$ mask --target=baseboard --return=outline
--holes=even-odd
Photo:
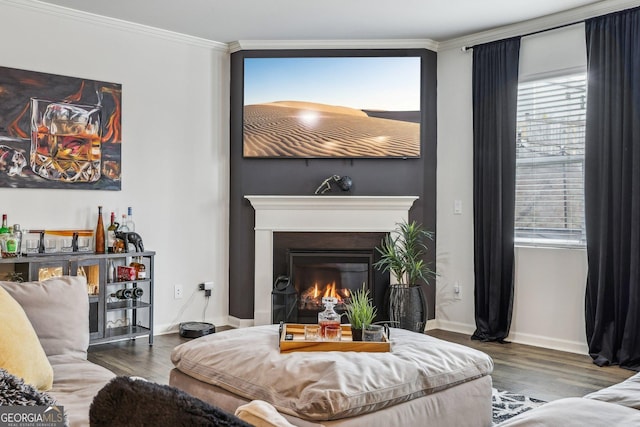
[[[447,331],[470,335],[472,335],[476,329],[475,325],[471,325],[458,322],[455,322],[446,320],[438,319],[438,329],[446,330]]]
[[[242,319],[232,316],[228,316],[228,319],[227,324],[232,327],[237,328],[241,328],[250,327],[254,326],[254,319]]]
[[[507,338],[507,340],[515,343],[528,345],[566,352],[587,355],[589,354],[587,343],[553,338],[531,334],[515,332],[511,332]]]
[[[588,347],[586,343],[560,339],[525,333],[517,332],[512,331],[507,338],[507,340],[515,343],[578,354],[588,355]],[[439,329],[463,334],[472,335],[476,329],[475,325],[471,325],[462,323],[438,319],[434,323],[435,327],[429,327],[429,321],[427,326],[427,330],[432,329]]]

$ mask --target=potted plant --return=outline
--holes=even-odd
[[[384,237],[380,246],[376,248],[382,258],[373,265],[378,269],[391,274],[395,280],[395,284],[390,285],[388,294],[389,308],[389,318],[393,326],[418,332],[424,332],[427,318],[427,306],[421,282],[428,283],[435,276],[435,272],[423,261],[428,249],[425,240],[433,240],[433,233],[424,229],[422,225],[414,222],[404,222],[397,224],[397,228]]]
[[[364,283],[362,289],[357,289],[351,293],[350,303],[346,307],[346,315],[351,327],[353,341],[362,341],[362,330],[373,322],[377,313],[375,308],[369,295],[369,291],[365,289]]]

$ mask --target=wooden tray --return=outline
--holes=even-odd
[[[386,334],[381,342],[372,342],[352,341],[351,329],[350,325],[341,325],[342,331],[342,337],[341,341],[306,341],[304,338],[304,324],[283,324],[279,342],[280,352],[285,353],[296,351],[344,351],[367,352],[391,352],[391,346]],[[287,334],[293,334],[293,340],[285,340]]]

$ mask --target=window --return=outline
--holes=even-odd
[[[584,146],[586,103],[586,72],[520,83],[518,89],[516,173],[515,234],[516,245],[585,246],[584,209]]]

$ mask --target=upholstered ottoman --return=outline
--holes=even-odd
[[[172,351],[172,360],[175,366],[170,375],[170,384],[232,413],[239,406],[256,399],[269,402],[295,426],[348,426],[365,425],[369,427],[398,425],[461,426],[491,426],[491,377],[493,362],[489,356],[479,351],[424,335],[399,329],[391,329],[391,353],[341,352],[296,352],[281,354],[278,348],[278,325],[269,325],[227,331],[203,337],[178,346]]]

